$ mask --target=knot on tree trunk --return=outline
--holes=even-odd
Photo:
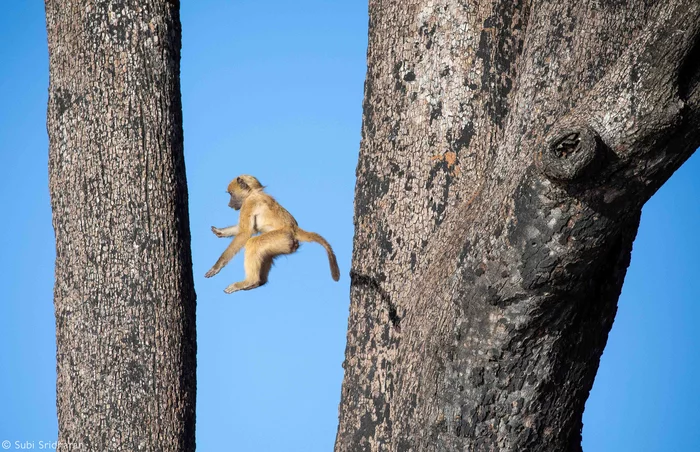
[[[544,149],[538,150],[536,162],[541,172],[549,179],[555,181],[567,182],[576,180],[595,171],[599,163],[603,144],[597,133],[588,125],[557,128],[545,141]]]

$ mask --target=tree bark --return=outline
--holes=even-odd
[[[194,431],[196,376],[195,296],[192,273],[179,80],[181,37],[178,0],[73,1],[45,0],[50,62],[50,81],[48,114],[50,191],[56,240],[55,301],[57,348],[57,403],[60,451],[194,451]]]
[[[643,204],[700,145],[700,3],[695,0],[558,1],[369,0],[369,42],[361,147],[357,175],[350,312],[336,451],[581,451],[582,412],[612,323]]]

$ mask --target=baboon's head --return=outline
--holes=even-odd
[[[232,180],[228,186],[227,191],[230,195],[229,207],[238,210],[240,209],[244,200],[254,191],[261,190],[263,187],[255,177],[250,175],[242,175],[233,180]]]

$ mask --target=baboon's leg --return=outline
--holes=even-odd
[[[266,283],[273,259],[280,254],[292,254],[298,247],[298,243],[290,231],[271,231],[249,239],[246,245],[244,264],[246,278],[242,281],[232,284],[225,289],[226,294],[241,290],[249,290],[260,286]]]

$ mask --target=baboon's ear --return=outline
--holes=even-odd
[[[237,177],[237,182],[240,187],[245,190],[249,189],[249,187],[245,181],[240,177]]]

